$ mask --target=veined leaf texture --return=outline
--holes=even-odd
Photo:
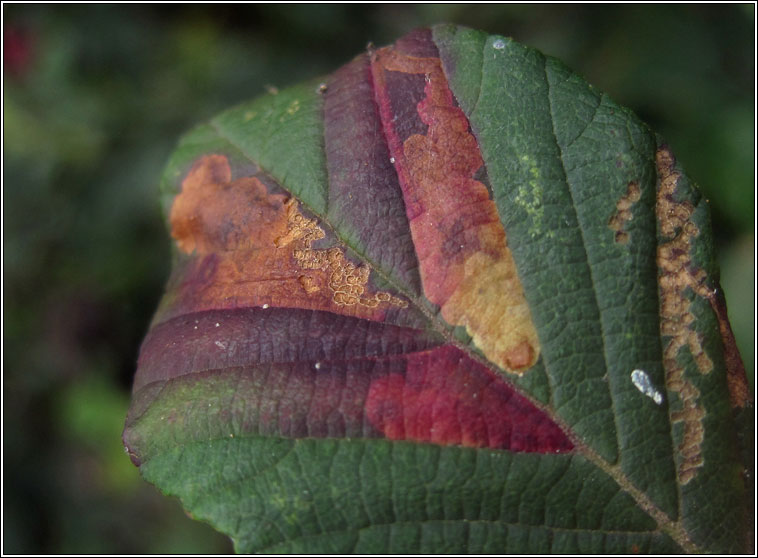
[[[744,371],[731,335],[714,262],[707,204],[664,142],[635,117],[555,60],[506,38],[445,24],[412,32],[388,47],[369,49],[331,75],[234,107],[185,135],[167,166],[162,184],[163,203],[175,254],[168,288],[141,349],[123,441],[146,480],[180,499],[189,513],[233,537],[237,552],[358,553],[599,553],[748,552],[752,535],[749,505],[753,409]]]

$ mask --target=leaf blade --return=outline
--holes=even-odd
[[[480,46],[496,54],[484,57],[480,98],[469,118],[486,161],[495,199],[540,336],[547,373],[550,378],[553,405],[581,437],[587,437],[590,444],[608,461],[615,462],[618,455],[617,437],[609,389],[603,377],[606,369],[595,294],[585,286],[592,285],[592,278],[583,248],[584,244],[553,136],[541,55],[504,39],[479,35]],[[522,73],[520,79],[511,79],[504,73],[509,66],[518,67]],[[563,340],[569,332],[575,340],[573,346]],[[509,56],[508,62],[497,61],[491,56]],[[505,79],[510,84],[507,93],[500,85]],[[493,48],[496,41],[503,42],[503,48]],[[453,80],[453,90],[457,91],[457,83]],[[568,292],[572,303],[566,304]]]
[[[305,545],[321,535],[330,546],[329,533],[339,529],[359,532],[373,526],[437,522],[446,527],[468,521],[496,524],[496,530],[519,530],[526,539],[514,535],[514,541],[503,540],[501,532],[490,544],[486,532],[470,539],[484,546],[506,543],[498,552],[514,552],[534,549],[534,544],[547,545],[551,537],[541,538],[547,531],[607,531],[605,537],[619,536],[628,552],[634,543],[644,549],[645,541],[660,550],[677,551],[669,537],[650,531],[655,523],[640,512],[628,495],[624,495],[609,477],[595,478],[595,490],[587,495],[582,480],[599,473],[595,467],[580,458],[567,456],[538,457],[528,454],[486,453],[425,445],[398,444],[380,440],[297,440],[241,438],[229,441],[195,442],[201,457],[182,455],[179,449],[162,456],[146,468],[145,476],[171,493],[184,493],[185,504],[201,517],[223,517],[213,506],[247,506],[245,494],[257,493],[255,527],[242,525],[231,531],[239,552],[266,551],[276,548],[298,550],[306,546],[284,546],[286,540],[303,538]],[[405,552],[434,547],[415,538],[402,542],[377,536],[377,542],[364,541],[365,549]],[[576,501],[576,513],[548,517],[548,528],[542,526],[545,500]],[[225,455],[235,455],[259,476],[225,465],[211,466]],[[189,467],[197,469],[193,477],[201,482],[182,488],[183,481],[171,472]],[[216,489],[227,494],[223,504],[202,501]],[[291,523],[274,519],[295,511],[308,516]],[[346,553],[361,548],[352,536],[338,550]],[[445,507],[441,501],[462,501],[464,508]],[[444,529],[433,529],[429,536],[443,536]],[[248,481],[259,488],[239,489]],[[354,487],[363,486],[359,499],[355,497]],[[598,542],[576,542],[577,546],[587,544],[597,548]],[[317,510],[334,509],[328,516],[319,514]],[[272,531],[272,526],[283,524],[283,532]],[[225,532],[230,532],[228,525],[215,525]],[[459,540],[455,551],[466,551]],[[215,444],[223,444],[225,449],[219,452]],[[593,538],[577,532],[577,538]],[[221,483],[231,488],[220,488],[213,483]],[[570,544],[562,539],[559,546]]]
[[[541,239],[560,227],[559,222],[554,220],[549,232],[540,236],[542,220],[548,218],[540,210],[541,202],[530,206],[523,198],[519,200],[519,192],[498,198],[497,193],[498,185],[506,185],[531,183],[527,170],[510,169],[504,173],[501,164],[505,161],[519,160],[517,156],[498,158],[494,155],[495,148],[502,148],[503,142],[499,135],[500,130],[490,131],[487,127],[490,121],[503,128],[510,119],[521,125],[521,134],[527,136],[539,146],[550,142],[535,140],[529,134],[530,129],[558,140],[559,152],[548,157],[558,162],[567,178],[566,183],[569,187],[571,203],[567,205],[577,209],[578,222],[576,228],[581,230],[591,277],[589,284],[595,285],[594,292],[605,295],[603,302],[596,305],[603,330],[599,337],[606,338],[606,332],[613,331],[612,324],[620,322],[624,324],[620,329],[625,330],[637,337],[646,335],[655,340],[656,335],[651,336],[645,332],[657,331],[658,309],[651,309],[649,302],[655,299],[658,288],[658,277],[660,262],[660,251],[656,261],[651,260],[655,250],[655,244],[650,242],[655,230],[656,221],[651,208],[645,213],[640,224],[640,213],[635,213],[633,227],[642,227],[643,244],[635,246],[633,241],[630,246],[636,249],[633,265],[621,266],[621,275],[634,277],[633,283],[648,291],[644,294],[636,293],[636,302],[633,306],[628,299],[622,304],[613,301],[614,289],[602,286],[603,281],[616,280],[616,274],[609,270],[598,274],[597,270],[608,257],[611,250],[620,244],[626,245],[629,240],[629,232],[616,229],[616,239],[614,243],[597,241],[603,236],[604,223],[599,219],[605,215],[601,209],[583,211],[603,197],[604,192],[593,191],[591,184],[600,182],[605,174],[613,176],[610,172],[602,172],[602,166],[609,167],[614,164],[631,173],[621,183],[622,187],[627,179],[629,187],[642,188],[635,196],[647,201],[648,208],[661,206],[660,193],[661,171],[654,166],[654,158],[660,153],[659,144],[648,130],[638,123],[633,115],[625,114],[625,120],[614,125],[626,134],[613,134],[609,137],[595,133],[603,142],[601,152],[612,154],[614,141],[618,144],[624,135],[629,135],[626,148],[618,148],[617,156],[594,162],[599,170],[593,170],[591,164],[597,150],[582,144],[582,138],[592,133],[604,116],[610,122],[618,119],[618,114],[625,111],[603,99],[596,103],[586,102],[587,97],[600,97],[584,86],[581,80],[573,79],[585,90],[578,94],[574,91],[560,99],[551,98],[551,89],[529,89],[513,94],[513,89],[524,80],[528,81],[527,88],[534,88],[539,79],[541,56],[502,37],[488,37],[484,34],[473,34],[467,31],[463,32],[464,40],[477,43],[486,53],[488,48],[495,53],[490,60],[484,55],[481,92],[475,104],[471,105],[471,84],[461,83],[456,74],[458,65],[464,67],[476,65],[467,63],[464,53],[477,52],[479,48],[456,44],[456,31],[451,27],[442,27],[434,31],[441,42],[442,56],[454,90],[461,89],[461,98],[468,102],[471,112],[469,116],[484,153],[491,152],[484,159],[495,162],[489,173],[501,208],[501,216],[510,236],[524,226],[509,205],[518,206],[521,201],[524,211],[520,219],[529,223],[531,236]],[[705,547],[712,547],[715,539],[713,525],[715,519],[720,524],[722,552],[734,551],[740,543],[734,544],[745,524],[742,520],[722,521],[723,515],[726,511],[722,504],[714,504],[714,510],[702,505],[703,499],[713,497],[719,502],[727,494],[731,494],[732,501],[741,501],[743,492],[734,470],[728,465],[718,475],[719,488],[714,490],[710,497],[689,495],[692,489],[683,481],[680,486],[675,480],[671,466],[674,460],[670,449],[673,444],[671,437],[679,437],[679,444],[687,443],[673,425],[671,435],[662,428],[661,413],[668,423],[664,405],[657,409],[648,400],[646,408],[647,416],[635,410],[641,394],[636,394],[629,384],[629,372],[642,364],[651,370],[654,381],[658,386],[669,385],[669,396],[676,400],[677,390],[671,390],[671,373],[667,370],[665,382],[660,343],[620,343],[609,352],[603,342],[610,382],[610,393],[616,407],[614,414],[619,432],[621,466],[625,477],[635,485],[641,487],[668,516],[675,520],[679,515],[679,506],[684,505],[679,532]],[[721,374],[710,376],[713,383],[707,389],[711,396],[712,406],[710,412],[720,427],[710,430],[711,442],[730,440],[733,429],[727,413],[721,414],[727,399],[724,381],[726,366],[721,365]],[[712,339],[707,354],[720,359],[723,349],[712,334],[715,324],[705,325],[715,317],[704,308],[697,315],[699,338]],[[548,112],[553,130],[543,121],[536,120],[526,124],[521,121],[530,109],[518,106],[518,102],[535,103],[535,99],[547,99],[549,106]],[[563,69],[558,62],[544,62],[547,81],[553,80],[556,86],[571,80],[570,73]],[[719,456],[712,455],[710,462],[718,467],[733,459],[736,454],[733,448],[720,444],[722,452]],[[513,248],[521,270],[529,270],[529,265],[523,260],[529,257],[528,251],[517,248]],[[488,66],[493,73],[502,72],[498,79],[494,79],[492,90],[486,91],[486,80]],[[629,200],[623,201],[623,190],[617,187],[617,198],[622,198],[616,205],[618,216],[620,204],[626,203],[624,210],[629,210]],[[572,125],[560,119],[566,115],[565,119],[569,121],[576,115],[584,113],[583,122]],[[689,192],[683,195],[699,197],[689,185],[683,183],[678,192]],[[745,512],[739,504],[730,508],[730,516],[739,517]],[[612,453],[601,448],[600,455],[609,463],[613,464]],[[612,215],[612,198],[605,199],[606,215]],[[702,242],[693,248],[708,253],[710,249],[708,243]],[[658,176],[658,204],[651,200],[656,191],[656,169]],[[512,58],[498,67],[498,56],[508,56]],[[621,317],[613,315],[612,308],[619,308],[626,313]],[[697,509],[685,502],[698,500],[702,503]],[[508,82],[508,88],[497,91],[496,84]],[[718,276],[712,266],[704,276]],[[695,369],[693,361],[689,366],[690,375],[697,376]],[[695,205],[695,217],[704,215],[699,206]],[[528,297],[530,280],[525,276],[524,282]],[[633,420],[625,421],[618,419],[625,414],[631,416]],[[508,74],[508,68],[518,68],[518,72],[513,75]],[[656,456],[657,462],[646,462],[651,454]],[[636,315],[630,312],[641,308],[648,309]],[[712,256],[706,256],[700,261],[713,262]],[[679,489],[683,492],[684,503],[679,501]],[[655,240],[659,246],[666,241],[659,237]],[[620,289],[621,293],[633,292],[632,288]],[[620,226],[621,222],[613,222],[613,215],[609,225]],[[491,105],[482,105],[481,98],[487,99]],[[586,432],[591,441],[596,433]],[[566,103],[568,110],[561,110],[561,103]],[[547,367],[551,375],[551,364],[548,358]],[[576,423],[570,418],[568,422],[576,428]],[[470,80],[469,74],[465,71],[461,74]],[[703,300],[699,300],[700,306],[708,306]],[[519,241],[519,232],[515,233],[515,241]],[[595,277],[601,278],[601,285],[597,284]],[[677,411],[672,411],[671,417],[677,417]],[[556,284],[542,281],[539,285]],[[524,78],[531,71],[532,79]],[[516,105],[508,104],[514,97]],[[546,246],[541,253],[549,253]],[[607,308],[604,317],[601,308]],[[581,201],[583,196],[590,204]],[[644,177],[640,183],[637,175]],[[539,202],[538,196],[534,196],[534,201]],[[561,203],[560,207],[567,207],[566,203]],[[579,284],[588,284],[586,279]],[[619,243],[619,232],[623,242]],[[610,131],[618,131],[613,126]],[[656,441],[651,447],[651,439]],[[556,111],[555,103],[560,107]],[[556,298],[560,289],[556,289]],[[574,130],[582,130],[578,134]],[[620,366],[615,364],[626,362]]]
[[[413,65],[440,53],[448,81],[475,134],[488,169],[470,178],[492,189],[545,351],[536,365],[519,378],[483,349],[481,332],[470,337],[431,302],[417,254],[422,244],[413,235],[401,163],[404,148],[387,141],[390,117],[401,122],[405,136],[428,136],[421,104],[435,89],[393,73],[390,84],[412,101],[388,103],[389,118],[374,105],[368,55],[360,56],[324,82],[313,82],[234,108],[194,131],[180,146],[164,174],[164,203],[178,247],[173,276],[142,353],[125,434],[126,445],[147,478],[184,501],[186,507],[234,537],[238,550],[409,551],[491,552],[574,551],[663,552],[741,549],[746,517],[743,499],[721,339],[708,334],[719,330],[721,315],[707,293],[684,297],[697,321],[693,331],[718,373],[698,375],[697,350],[673,354],[699,395],[693,400],[710,411],[703,420],[677,419],[687,401],[666,365],[667,401],[658,405],[671,338],[659,336],[658,282],[663,248],[671,241],[658,214],[668,171],[655,163],[659,143],[643,125],[555,62],[503,38],[464,29],[439,27],[402,38],[395,46]],[[276,235],[254,224],[253,233],[271,236],[277,254],[266,288],[240,291],[250,269],[257,278],[267,245],[245,240],[247,217],[235,217],[205,239],[178,235],[172,212],[190,183],[244,199],[252,193],[273,211]],[[688,425],[705,425],[696,477],[677,484],[674,468],[678,463],[680,480]],[[707,213],[691,187],[677,177],[674,205],[691,198],[691,225],[708,240]],[[709,242],[691,242],[694,266],[715,277]],[[212,291],[217,265],[227,266],[233,287]],[[367,475],[350,469],[368,456],[376,461]],[[505,470],[479,472],[479,463],[509,462]],[[210,215],[199,197],[189,215]],[[241,464],[255,460],[266,482]],[[529,260],[546,255],[559,263],[540,266]],[[562,434],[551,418],[572,436],[569,443]],[[247,255],[228,257],[243,245]],[[613,158],[597,156],[598,145]],[[490,495],[502,494],[499,508]]]

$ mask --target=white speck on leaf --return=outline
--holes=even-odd
[[[501,39],[497,39],[497,40],[493,42],[493,48],[497,49],[498,50],[503,50],[505,47],[505,42]]]
[[[219,327],[220,325],[221,324],[217,322],[216,324],[215,322],[215,327]]]
[[[322,365],[322,363],[320,362],[316,362],[315,365],[314,365],[317,370],[321,369]]]
[[[215,341],[215,345],[222,349],[226,349],[227,345],[227,344],[221,341]]]
[[[395,163],[395,159],[394,157],[390,157],[390,163],[394,164]]]
[[[631,372],[631,378],[632,382],[639,391],[653,400],[656,404],[660,405],[663,401],[663,395],[653,386],[647,373],[640,369],[636,369]]]
[[[265,309],[269,308],[269,304],[267,303],[266,303],[262,305],[262,308]]]

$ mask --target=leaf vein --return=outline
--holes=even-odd
[[[558,140],[558,138],[555,128],[555,120],[550,81],[548,76],[547,59],[543,57],[544,78],[547,89],[547,97],[552,129],[552,136],[559,154],[559,158],[565,181],[567,188],[567,192],[571,201],[570,205],[574,213],[578,227],[582,240],[582,248],[584,255],[584,260],[589,271],[589,276],[599,321],[603,323],[603,316],[600,310],[600,305],[597,292],[597,285],[594,273],[586,247],[587,243],[584,229],[580,222],[575,203],[575,194],[568,176],[564,159],[564,151]],[[619,430],[615,403],[609,386],[608,393],[611,403],[611,408],[613,416],[617,448],[621,449],[621,442],[619,438]],[[602,345],[602,350],[605,367],[605,371],[609,370],[609,362],[607,352],[605,336],[601,326],[600,337]]]

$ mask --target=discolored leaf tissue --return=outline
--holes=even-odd
[[[714,261],[707,202],[689,180],[664,142],[635,117],[558,62],[506,38],[446,24],[412,32],[392,45],[363,53],[330,75],[232,108],[185,135],[169,162],[162,181],[162,198],[175,253],[171,277],[140,354],[123,442],[145,479],[180,500],[189,513],[230,536],[239,552],[356,553],[600,553],[749,552],[751,536],[752,400],[727,319]]]

